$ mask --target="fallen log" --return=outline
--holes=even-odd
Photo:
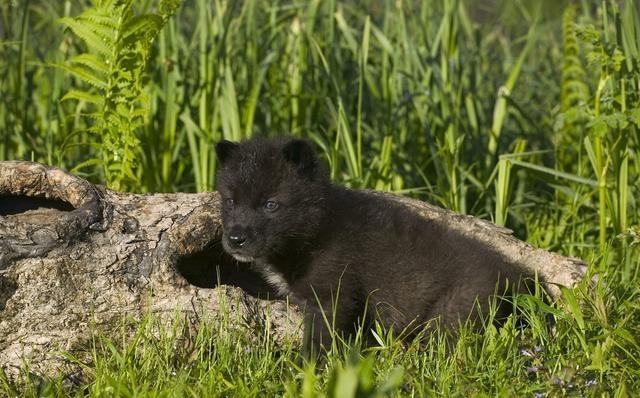
[[[299,312],[288,310],[285,302],[263,300],[274,294],[258,275],[225,254],[221,246],[220,200],[217,193],[143,195],[118,193],[93,184],[59,169],[31,162],[0,162],[0,366],[11,375],[27,360],[32,372],[47,374],[69,371],[69,365],[59,353],[86,346],[94,329],[107,330],[127,315],[138,318],[150,312],[159,315],[180,312],[198,319],[204,315],[215,319],[221,297],[226,297],[225,302],[245,303],[236,310],[250,312],[270,306],[269,313],[276,337],[297,336],[299,332]],[[571,286],[584,276],[587,266],[581,261],[538,249],[513,237],[510,231],[474,217],[460,215],[423,202],[391,195],[395,199],[407,204],[423,217],[443,222],[460,233],[483,242],[502,254],[512,263],[538,273],[547,283]],[[550,285],[550,293],[557,294],[557,289]],[[371,195],[389,195],[372,191]]]

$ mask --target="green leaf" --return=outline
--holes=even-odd
[[[584,316],[576,297],[572,289],[560,285],[560,288],[567,305],[580,329],[584,332],[585,328]]]
[[[331,397],[340,398],[348,398],[355,397],[358,387],[358,376],[355,368],[350,366],[346,368],[337,368],[334,372],[335,381],[330,391]]]
[[[87,23],[92,21],[80,22],[79,20],[68,17],[64,17],[59,21],[69,27],[72,31],[86,43],[89,48],[98,52],[104,55],[109,55],[111,52],[111,47],[102,36],[96,33],[96,28],[100,26]]]
[[[638,106],[630,112],[630,120],[638,127],[640,127],[640,106]]]
[[[82,101],[94,104],[100,107],[103,103],[103,97],[96,95],[90,93],[85,91],[72,89],[65,94],[60,101],[73,100]]]
[[[110,70],[109,65],[102,59],[93,54],[86,53],[80,54],[73,57],[67,62],[75,64],[83,65],[97,73],[104,75],[105,77],[109,74]]]
[[[91,166],[102,165],[102,161],[94,158],[95,159],[90,159],[86,161],[80,163],[70,170],[71,173],[77,173],[83,169],[84,169]]]
[[[126,42],[131,42],[137,40],[143,40],[146,38],[153,38],[162,27],[164,22],[163,18],[157,15],[149,14],[144,14],[132,18],[125,23],[122,28],[122,40]]]
[[[98,75],[96,72],[89,68],[82,65],[61,65],[61,68],[74,75],[94,87],[104,90],[108,89],[108,85],[103,76]]]
[[[574,174],[569,173],[547,167],[513,159],[509,161],[514,165],[516,165],[543,173],[559,178],[583,184],[590,186],[597,186],[597,181],[579,176]]]

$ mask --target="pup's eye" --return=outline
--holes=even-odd
[[[230,198],[228,198],[224,201],[226,206],[231,207],[234,205],[234,200]]]
[[[265,202],[264,207],[267,211],[273,212],[274,211],[279,207],[279,205],[276,201],[270,200],[269,200]]]

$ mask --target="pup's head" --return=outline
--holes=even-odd
[[[223,246],[237,261],[248,262],[261,259],[266,260],[289,255],[310,240],[317,232],[321,221],[325,213],[324,200],[329,184],[328,175],[318,160],[309,142],[297,139],[255,139],[239,143],[221,141],[216,146],[216,151],[221,167],[218,176],[218,188],[222,198]]]

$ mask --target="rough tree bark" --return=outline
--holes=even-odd
[[[299,313],[288,311],[284,302],[261,300],[272,293],[259,277],[224,254],[220,245],[221,231],[218,193],[141,195],[117,193],[91,183],[58,169],[31,162],[0,162],[0,366],[11,375],[27,360],[33,372],[49,374],[70,370],[59,352],[84,346],[95,330],[107,331],[125,315],[139,317],[147,313],[174,314],[178,311],[194,317],[209,316],[215,319],[220,298],[225,296],[225,302],[249,304],[237,306],[239,311],[270,306],[271,323],[280,338],[299,334]],[[511,236],[511,231],[473,217],[460,215],[419,201],[392,196],[410,206],[423,217],[442,221],[464,234],[490,245],[514,263],[537,272],[545,281],[570,286],[582,278],[586,269],[584,262],[535,248]]]

